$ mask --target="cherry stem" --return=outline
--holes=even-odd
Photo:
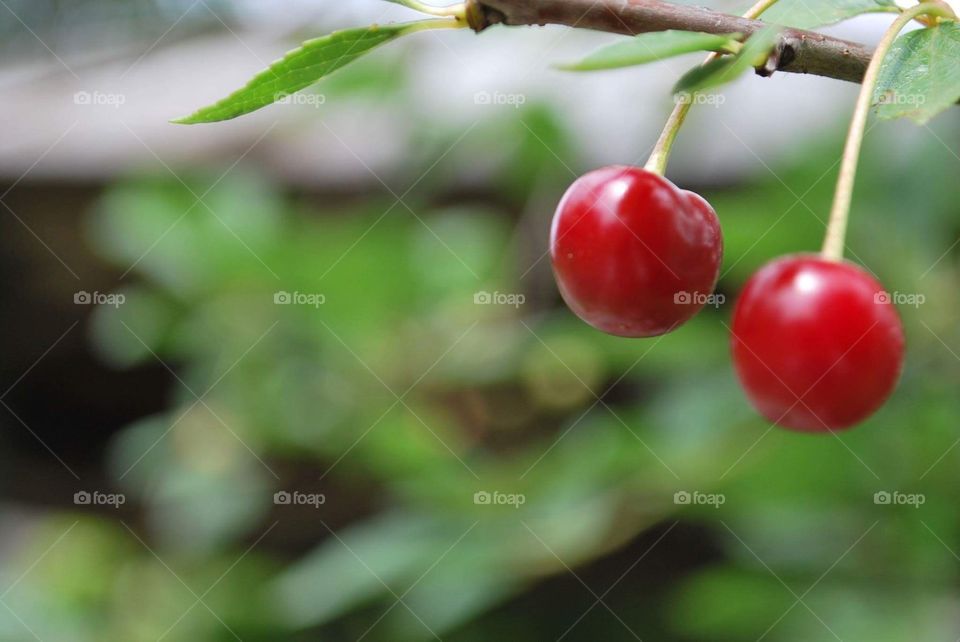
[[[694,101],[690,100],[678,102],[671,113],[645,166],[646,170],[659,175],[664,175],[674,141]],[[779,0],[760,0],[744,13],[743,17],[749,19],[756,19]],[[720,56],[720,53],[712,53],[704,60],[705,64]]]
[[[466,22],[466,7],[465,3],[461,3],[443,7],[436,7],[425,4],[416,0],[392,0],[395,2],[414,10],[430,15],[441,17],[451,17],[460,22]]]
[[[886,31],[877,46],[865,73],[844,148],[838,180],[821,254],[827,260],[842,261],[847,226],[859,156],[868,117],[882,62],[901,30],[912,20],[923,15],[942,18],[957,19],[950,7],[940,2],[923,2],[902,12]]]
[[[439,18],[435,19],[427,19],[408,23],[405,33],[414,33],[419,31],[435,29],[460,29],[469,27],[466,22],[458,18],[454,20],[450,20],[445,18]]]

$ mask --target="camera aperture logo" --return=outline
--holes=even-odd
[[[273,295],[274,304],[279,305],[304,305],[318,308],[326,302],[326,298],[324,294],[318,293],[309,293],[278,291]]]
[[[911,306],[917,308],[925,303],[926,297],[921,293],[905,293],[896,291],[892,292],[883,291],[879,291],[874,294],[874,304],[892,304],[900,306]]]
[[[125,503],[125,495],[121,493],[105,493],[98,491],[91,492],[83,490],[75,493],[73,497],[73,502],[75,505],[96,506],[110,506],[117,508]]]
[[[509,305],[518,308],[525,303],[526,298],[524,294],[518,293],[508,293],[480,291],[474,294],[474,304],[479,305]]]
[[[699,292],[694,292],[680,291],[675,293],[674,298],[674,303],[680,305],[689,305],[694,304],[700,306],[711,306],[718,308],[725,303],[726,299],[725,295],[718,293],[712,293],[706,294]]]
[[[874,504],[879,505],[899,505],[911,506],[918,508],[925,503],[925,495],[920,493],[905,493],[898,491],[878,491],[873,495]]]
[[[298,491],[277,491],[272,498],[275,505],[310,506],[318,508],[326,502],[325,494],[319,493],[305,493]]]
[[[698,491],[688,492],[690,491],[677,491],[674,495],[673,502],[677,505],[701,505],[712,506],[717,509],[726,502],[726,498],[724,494],[716,493],[705,493]]]
[[[108,305],[117,308],[125,303],[125,295],[120,293],[107,293],[79,291],[74,294],[74,304],[79,305]]]
[[[526,502],[525,494],[516,493],[512,494],[495,491],[477,491],[473,496],[473,501],[475,505],[501,505],[512,506],[517,509]]]

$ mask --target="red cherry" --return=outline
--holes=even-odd
[[[815,255],[793,255],[771,261],[750,278],[735,307],[732,330],[732,356],[738,377],[754,407],[770,421],[788,428],[806,431],[825,431],[849,427],[866,419],[882,405],[894,389],[902,368],[904,348],[903,328],[898,315],[881,285],[865,271],[851,263],[831,261]]]
[[[551,228],[550,249],[555,277],[560,291],[568,306],[582,319],[599,330],[624,337],[651,337],[671,331],[689,319],[701,309],[715,286],[722,257],[722,238],[718,219],[710,205],[700,196],[678,188],[661,176],[637,167],[610,166],[587,173],[572,184],[558,206]]]

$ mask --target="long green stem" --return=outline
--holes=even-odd
[[[921,4],[906,10],[894,21],[883,35],[867,68],[858,97],[843,153],[839,175],[826,234],[821,253],[824,258],[838,261],[842,259],[847,225],[860,152],[866,124],[882,61],[900,32],[911,20],[923,15],[935,17],[955,18],[953,11],[947,6],[937,2],[922,2]]]
[[[670,115],[646,164],[644,169],[660,175],[664,175],[672,147],[678,133],[694,101],[682,101],[677,103]],[[742,15],[745,19],[756,19],[779,0],[760,0]],[[704,64],[718,58],[720,53],[712,53],[705,59]]]

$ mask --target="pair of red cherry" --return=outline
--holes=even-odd
[[[867,418],[882,405],[896,384],[903,362],[904,336],[898,314],[878,282],[858,266],[813,255],[792,255],[773,260],[750,278],[735,307],[731,336],[733,364],[751,402],[764,417],[781,426],[808,431],[823,431],[849,427]],[[551,229],[550,248],[556,281],[567,305],[583,320],[606,333],[628,337],[650,337],[672,331],[696,314],[714,291],[722,257],[722,237],[717,214],[701,196],[678,188],[660,175],[635,167],[607,167],[585,174],[570,187],[558,207]]]

